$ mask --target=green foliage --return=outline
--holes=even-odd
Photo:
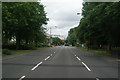
[[[12,54],[10,50],[6,49],[3,49],[2,52],[2,54],[7,55],[11,55]]]
[[[86,2],[84,3],[83,4],[82,14],[83,18],[80,21],[79,25],[76,31],[77,38],[81,43],[85,43],[85,41],[90,41],[92,46],[107,45],[109,46],[109,50],[113,45],[113,47],[116,46],[120,46],[120,40],[119,42],[120,38],[119,36],[120,34],[120,17],[119,19],[120,15],[119,13],[120,11],[120,7],[119,9],[120,3],[114,2],[104,3],[106,2],[98,3],[90,2]],[[68,34],[70,35],[74,34],[72,33]],[[72,39],[74,38],[72,37],[71,37]]]
[[[57,45],[61,45],[62,42],[60,38],[56,37],[53,37],[52,40],[52,44]]]
[[[49,47],[49,44],[47,43],[38,43],[37,47]]]
[[[2,4],[2,13],[3,13],[2,17],[3,23],[2,21],[3,27],[3,32],[2,30],[3,36],[3,45],[8,44],[9,44],[12,39],[15,39],[16,44],[16,48],[20,49],[20,45],[26,45],[34,43],[37,45],[40,42],[44,42],[45,38],[46,38],[44,28],[42,26],[43,24],[47,24],[47,22],[48,18],[46,18],[46,14],[44,10],[44,6],[40,3],[36,2],[12,2],[8,3],[6,2]]]
[[[69,30],[71,31],[69,31],[67,39],[69,44],[74,45],[72,46],[76,45],[77,41],[77,32],[78,28],[76,27],[71,29]]]

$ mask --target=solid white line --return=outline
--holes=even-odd
[[[23,76],[18,80],[21,80],[26,77],[24,76]]]
[[[43,63],[41,62],[39,63],[34,67],[30,70],[34,70],[41,64]]]
[[[81,63],[86,67],[88,71],[91,71],[89,67],[83,62]]]
[[[80,61],[82,60],[78,57],[75,57]]]

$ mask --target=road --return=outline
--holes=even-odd
[[[52,47],[41,50],[38,50],[27,53],[17,56],[6,59],[3,59],[3,79],[8,78],[16,78],[16,80],[23,80],[27,78],[81,78],[81,79],[85,78],[87,79],[102,80],[102,78],[110,78],[107,80],[118,80],[118,63],[117,59],[115,59],[108,57],[103,56],[96,54],[83,50],[74,47],[64,46],[55,46],[57,47]]]

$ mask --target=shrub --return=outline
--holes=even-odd
[[[49,47],[49,45],[45,43],[40,43],[35,47]]]
[[[33,45],[29,45],[31,44],[27,45],[22,45],[21,44],[20,49],[25,50],[36,50],[36,47]]]
[[[3,49],[2,52],[2,54],[9,55],[11,55],[12,54],[10,50],[6,49]]]

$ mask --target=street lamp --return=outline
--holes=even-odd
[[[77,15],[80,15],[82,13],[77,13]]]
[[[51,46],[52,42],[52,33],[51,35],[52,31],[51,29],[52,29],[50,26],[50,39],[49,43]],[[57,26],[53,26],[56,28],[57,28]]]
[[[76,41],[77,47],[79,44],[79,39],[77,39]],[[78,15],[82,14],[78,12],[77,15]]]

